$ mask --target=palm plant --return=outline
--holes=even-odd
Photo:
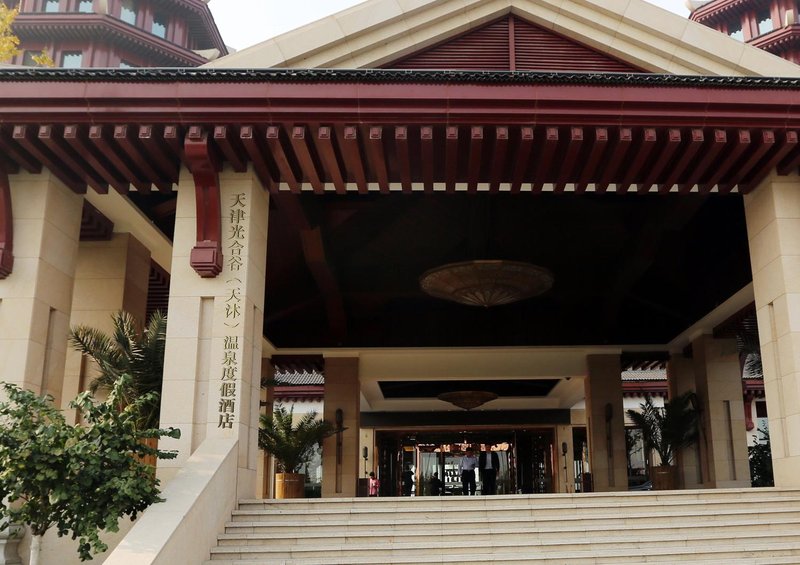
[[[641,428],[644,445],[648,451],[655,450],[659,455],[662,465],[672,465],[676,454],[679,450],[696,442],[699,435],[699,415],[694,406],[696,395],[692,392],[687,392],[664,403],[664,408],[659,408],[654,405],[652,397],[648,395],[640,406],[640,410],[628,410],[627,414],[636,427]]]
[[[315,446],[320,444],[324,438],[336,432],[335,426],[329,422],[317,419],[317,413],[313,411],[305,414],[295,426],[293,422],[293,408],[288,410],[283,405],[277,405],[272,414],[264,414],[260,416],[259,447],[272,455],[276,461],[278,472],[289,473],[297,473],[303,465],[307,463],[313,455]]]
[[[137,424],[144,429],[158,427],[160,412],[160,396],[163,378],[164,356],[166,341],[166,317],[158,311],[153,313],[143,331],[138,330],[136,319],[128,312],[120,311],[112,315],[113,331],[111,335],[94,328],[83,326],[77,326],[71,329],[69,339],[73,347],[97,363],[99,374],[90,384],[90,392],[111,391],[123,375],[130,375],[118,395],[120,408],[130,405],[137,399],[154,392],[142,409],[141,419]]]

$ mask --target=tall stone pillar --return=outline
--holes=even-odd
[[[773,174],[744,198],[763,370],[768,413],[775,485],[781,487],[800,487],[800,179],[796,174],[780,177]]]
[[[668,389],[668,398],[674,398],[687,392],[697,392],[693,361],[681,355],[672,355],[667,365]],[[701,455],[701,446],[703,442],[702,437],[696,444],[685,448],[677,454],[677,465],[679,469],[679,487],[684,488],[699,488],[703,486],[704,475],[701,464],[704,460]]]
[[[221,273],[211,278],[203,278],[190,266],[190,253],[197,243],[195,189],[193,177],[184,169],[179,184],[169,303],[169,315],[161,412],[161,425],[180,428],[183,436],[178,440],[164,440],[163,448],[180,450],[177,459],[159,462],[159,476],[170,479],[205,439],[237,439],[239,451],[237,488],[239,497],[254,497],[257,463],[257,435],[259,410],[268,209],[268,198],[254,174],[226,172],[219,174],[223,265]]]
[[[141,324],[145,324],[150,265],[150,251],[129,233],[115,233],[109,241],[99,241],[81,242],[79,249],[70,322],[71,326],[84,325],[109,333],[113,330],[112,316],[121,309],[134,316]],[[66,409],[70,400],[87,387],[91,379],[90,368],[77,350],[69,349],[67,357],[62,408]]]
[[[337,424],[337,412],[341,411],[341,424],[344,431],[325,439],[323,447],[323,466],[322,497],[327,498],[356,496],[359,467],[360,397],[359,358],[325,358],[324,420]]]
[[[11,193],[15,247],[13,272],[5,279],[0,281],[0,365],[3,369],[2,379],[33,391],[51,394],[58,405],[60,399],[64,372],[71,305],[81,222],[82,199],[46,171],[38,175],[19,174],[11,176]]]
[[[710,336],[701,336],[692,343],[697,394],[702,407],[700,443],[704,474],[704,487],[709,488],[734,488],[750,486],[750,479],[740,365],[735,339],[714,339]]]
[[[274,494],[274,475],[275,471],[274,458],[267,452],[259,450],[258,454],[257,477],[257,487],[256,496],[259,498],[273,498]],[[260,391],[260,414],[270,414],[274,411],[275,391],[274,386],[268,386]],[[274,367],[270,358],[262,358],[262,379],[269,382],[274,380]]]
[[[586,416],[590,455],[590,462],[594,491],[627,491],[627,458],[625,436],[622,385],[620,359],[618,355],[588,355],[587,360],[588,373],[585,382]]]

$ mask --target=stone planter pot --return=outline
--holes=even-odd
[[[304,498],[305,494],[304,490],[305,478],[305,474],[285,473],[277,473],[275,484],[275,499],[287,499]]]
[[[678,470],[677,466],[660,465],[652,468],[652,478],[653,490],[674,490],[678,488]]]

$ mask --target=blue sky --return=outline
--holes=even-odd
[[[301,0],[292,2],[285,0],[211,0],[209,4],[226,44],[240,50],[310,22],[321,18],[359,3],[362,0]],[[652,3],[685,16],[688,12],[682,0],[647,0]]]

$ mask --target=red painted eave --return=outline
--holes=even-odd
[[[691,13],[689,19],[708,25],[710,22],[728,18],[733,13],[739,13],[748,7],[749,4],[752,4],[752,0],[714,0]]]

